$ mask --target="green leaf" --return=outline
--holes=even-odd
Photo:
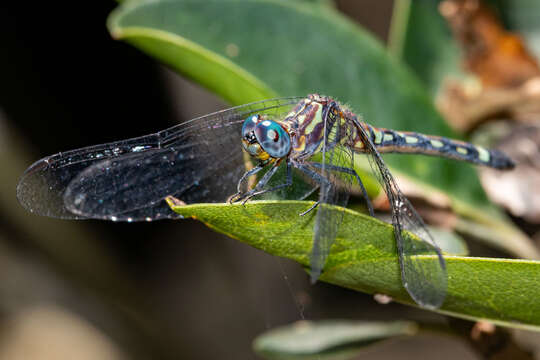
[[[114,37],[131,43],[221,96],[234,105],[276,96],[302,95],[314,92],[328,94],[349,105],[367,121],[377,126],[451,137],[456,137],[434,108],[429,97],[415,77],[389,55],[378,41],[324,2],[264,0],[133,0],[119,6],[110,16],[108,22],[109,30]],[[428,192],[435,190],[448,195],[453,209],[482,217],[482,221],[499,227],[506,226],[500,215],[488,202],[472,166],[445,159],[403,155],[386,155],[385,159],[395,175],[403,175]],[[527,244],[527,239],[515,229],[509,229],[515,238]]]
[[[411,322],[398,321],[394,322],[378,322],[330,320],[316,322],[306,321],[300,321],[291,325],[276,328],[266,332],[255,339],[253,345],[255,352],[268,359],[305,359],[330,360],[349,359],[357,355],[368,346],[398,336],[405,336],[414,335],[417,331],[417,325]]]
[[[432,226],[429,226],[429,231],[442,251],[447,254],[458,255],[464,256],[469,255],[469,250],[467,245],[465,241],[459,236],[454,232],[450,231],[446,229]]]
[[[534,261],[446,256],[448,275],[448,291],[444,304],[438,312],[471,320],[485,319],[504,326],[517,327],[540,331],[540,262]],[[309,255],[312,245],[314,212],[302,217],[298,215],[313,203],[300,201],[262,201],[249,203],[245,205],[205,204],[174,206],[174,211],[186,217],[192,217],[201,221],[213,229],[271,254],[294,260],[309,268]],[[325,282],[368,293],[380,293],[388,295],[399,302],[415,305],[402,285],[392,226],[374,218],[343,208],[344,217],[321,278]]]
[[[461,50],[454,40],[445,19],[438,13],[439,0],[425,1],[397,0],[395,4],[389,41],[389,48],[395,56],[408,65],[429,90],[432,96],[436,95],[442,83],[443,79],[449,76],[456,78],[463,77],[460,66]]]

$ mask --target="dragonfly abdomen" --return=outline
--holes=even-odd
[[[378,128],[373,127],[366,124],[367,130],[374,145],[380,153],[413,153],[444,157],[486,166],[498,169],[510,169],[515,166],[514,162],[507,156],[501,152],[495,149],[488,149],[468,143],[442,137],[426,135],[413,132],[401,132],[388,129]],[[360,147],[360,153],[363,147]]]

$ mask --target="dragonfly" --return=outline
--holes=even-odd
[[[186,203],[211,202],[245,202],[261,196],[291,188],[296,172],[313,185],[313,190],[305,192],[285,192],[284,198],[304,198],[318,189],[318,200],[299,216],[316,211],[313,228],[313,243],[310,256],[311,278],[315,282],[320,276],[342,221],[343,212],[338,209],[346,207],[353,188],[359,189],[371,216],[375,216],[373,207],[362,180],[355,169],[355,156],[367,157],[371,171],[386,194],[389,202],[403,286],[416,303],[426,308],[439,308],[444,301],[447,289],[447,274],[445,261],[440,250],[423,221],[401,190],[382,158],[383,153],[423,154],[445,157],[502,170],[514,168],[514,162],[502,152],[447,138],[374,127],[363,121],[349,109],[331,97],[312,94],[305,97],[288,97],[261,101],[235,107],[203,116],[150,135],[60,153],[38,160],[24,172],[17,187],[17,198],[25,208],[36,214],[65,219],[100,219],[131,222],[181,218],[169,206],[165,199],[172,196]],[[279,168],[286,168],[282,177],[275,182]]]

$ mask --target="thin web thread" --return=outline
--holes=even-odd
[[[301,320],[306,320],[305,313],[305,308],[304,306],[295,294],[293,290],[292,285],[284,268],[282,262],[278,257],[274,257],[280,269],[283,278],[287,286],[289,292],[292,298]]]

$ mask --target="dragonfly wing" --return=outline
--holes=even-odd
[[[205,201],[224,201],[232,193],[237,181],[245,169],[243,154],[240,144],[240,130],[244,119],[252,113],[266,114],[270,117],[283,117],[298,100],[297,98],[283,98],[248,104],[200,117],[157,133],[137,138],[84,148],[54,155],[38,161],[23,174],[17,189],[18,200],[30,211],[43,215],[62,218],[100,218],[133,221],[176,217],[162,199],[168,195],[179,195],[184,202]]]
[[[335,206],[346,207],[351,189],[352,177],[336,170],[336,168],[353,168],[353,152],[348,148],[340,145],[345,135],[343,127],[339,125],[335,116],[329,111],[324,117],[325,125],[325,135],[321,152],[320,174],[327,182],[321,182],[319,197],[319,204],[315,221],[313,244],[310,260],[311,270],[311,281],[315,282],[319,277],[325,264],[336,237],[343,218],[343,211]]]
[[[422,219],[408,200],[400,190],[395,180],[391,174],[368,136],[356,119],[349,119],[357,124],[361,138],[366,148],[366,154],[368,158],[373,172],[387,195],[392,211],[392,220],[397,247],[403,285],[415,302],[427,308],[437,308],[441,306],[446,295],[447,287],[447,274],[445,262],[441,252],[425,225]],[[410,234],[416,235],[417,239]]]
[[[187,203],[200,202],[221,202],[226,200],[226,194],[234,193],[237,180],[241,177],[245,169],[240,145],[233,149],[222,148],[222,157],[215,159],[216,154],[208,151],[202,144],[192,143],[181,147],[158,149],[125,157],[120,161],[113,159],[103,161],[89,167],[77,175],[67,186],[64,196],[64,204],[71,213],[86,217],[106,219],[134,221],[139,220],[155,220],[165,218],[178,217],[168,207],[163,199],[167,196],[171,195]],[[235,140],[231,134],[231,142]]]
[[[20,180],[17,187],[17,196],[21,204],[30,211],[37,214],[53,217],[69,219],[85,218],[85,216],[73,214],[66,207],[64,203],[64,195],[67,188],[73,179],[87,168],[93,165],[109,159],[116,159],[120,161],[130,154],[149,151],[158,147],[159,140],[156,133],[138,138],[82,148],[56,154],[42,159],[36,162],[25,171]]]
[[[437,308],[441,306],[445,299],[447,288],[447,274],[445,261],[440,250],[418,214],[405,196],[399,192],[399,196],[394,198],[395,203],[392,207],[394,228],[401,268],[403,284],[415,302],[427,308]],[[411,236],[411,232],[424,241],[419,241]]]

